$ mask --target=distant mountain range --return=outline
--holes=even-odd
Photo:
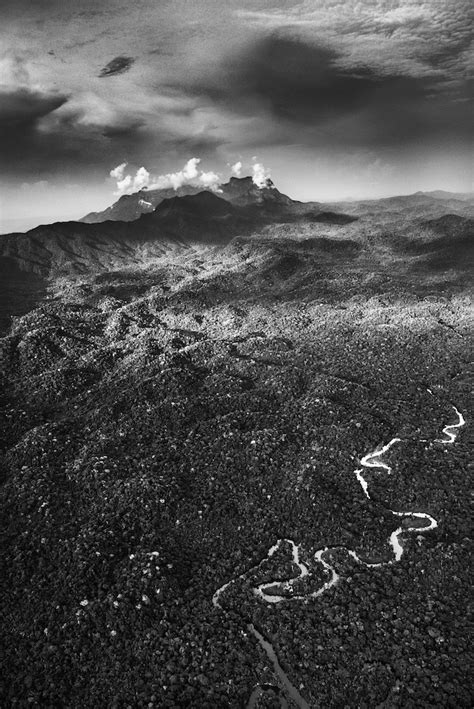
[[[339,204],[301,203],[281,193],[270,180],[264,188],[257,187],[250,177],[232,179],[221,187],[218,193],[186,187],[177,191],[161,190],[142,191],[121,198],[104,212],[89,215],[80,221],[61,222],[36,227],[25,234],[0,235],[0,265],[6,273],[19,269],[46,278],[57,276],[144,267],[168,253],[198,246],[225,246],[236,237],[251,237],[281,233],[296,239],[304,237],[326,237],[329,230],[340,229],[341,238],[354,221],[362,220],[360,228],[352,229],[350,237],[375,233],[385,246],[399,244],[406,254],[416,255],[411,245],[413,234],[429,234],[422,242],[442,239],[444,252],[452,239],[460,246],[466,244],[472,229],[473,208],[468,198],[461,200],[439,193],[434,197],[423,193],[380,200]],[[429,247],[423,246],[421,254]]]
[[[272,284],[283,292],[290,274],[295,295],[302,288],[312,290],[322,275],[332,273],[337,280],[344,275],[357,281],[378,273],[385,273],[387,278],[405,278],[413,270],[422,278],[446,278],[465,284],[471,266],[474,226],[472,201],[438,193],[436,197],[422,193],[379,200],[333,204],[301,203],[283,194],[270,182],[260,189],[248,177],[231,179],[219,192],[188,190],[142,192],[122,198],[102,213],[94,215],[95,222],[71,221],[39,226],[25,233],[0,235],[0,329],[8,327],[10,316],[28,311],[43,295],[51,278],[77,276],[81,280],[100,273],[105,278],[118,273],[134,273],[138,280],[147,279],[146,274],[157,270],[185,273],[188,260],[197,264],[190,270],[198,272],[205,263],[219,271],[225,263],[249,263],[248,284],[262,292]],[[143,215],[141,201],[152,204]]]
[[[150,213],[165,200],[179,197],[195,195],[203,191],[202,186],[185,185],[176,189],[164,189],[142,190],[130,195],[123,195],[111,206],[100,212],[91,212],[78,221],[85,223],[99,223],[110,220],[115,221],[132,221],[137,219],[143,214]],[[256,186],[251,177],[238,178],[232,177],[229,182],[220,186],[219,191],[215,194],[235,205],[244,206],[259,204],[268,204],[290,205],[298,203],[287,196],[280,193],[271,180],[267,180],[267,186],[263,189]]]
[[[463,201],[474,202],[474,192],[458,193],[452,193],[447,191],[441,190],[433,190],[435,191],[419,192],[414,194],[423,194],[430,197],[437,199],[447,200],[447,199],[451,200],[453,199]]]
[[[259,188],[248,178],[232,178],[218,193],[203,191],[183,194],[184,189],[167,197],[168,191],[151,191],[147,193],[156,205],[153,209],[137,216],[137,209],[141,209],[142,192],[122,198],[101,216],[123,214],[122,221],[108,218],[103,221],[96,214],[94,222],[81,221],[61,222],[36,227],[25,234],[0,235],[0,257],[10,259],[21,269],[46,277],[52,275],[82,273],[89,271],[142,265],[159,256],[166,250],[186,247],[191,244],[225,245],[236,236],[253,234],[271,224],[321,222],[327,224],[345,224],[357,218],[336,212],[321,211],[316,203],[300,203],[283,194],[269,181],[267,187]]]
[[[375,205],[378,210],[383,209],[388,210],[402,208],[419,208],[423,211],[431,204],[435,213],[439,214],[439,200],[445,204],[444,212],[449,211],[464,214],[466,206],[474,206],[474,193],[452,193],[441,190],[429,192],[418,192],[411,195],[397,196],[377,200],[347,201],[339,203],[331,203],[330,207],[338,212],[340,208],[353,212],[366,211],[371,204]],[[114,204],[102,211],[89,213],[78,221],[85,223],[99,223],[110,220],[115,221],[134,221],[143,214],[147,214],[155,210],[157,206],[167,199],[194,195],[202,191],[202,187],[186,185],[176,189],[141,190],[131,195],[123,195]],[[229,182],[220,186],[217,195],[235,205],[246,206],[258,204],[269,207],[276,205],[295,206],[302,203],[292,199],[278,190],[271,180],[267,180],[267,186],[263,189],[256,186],[251,177],[241,178],[232,177]],[[311,202],[312,207],[321,207],[321,203]]]

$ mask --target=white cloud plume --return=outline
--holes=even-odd
[[[133,192],[133,181],[131,175],[127,175],[122,179],[117,181],[117,191],[114,193],[117,195],[129,194]]]
[[[214,191],[219,191],[219,186],[221,183],[221,177],[216,172],[212,171],[205,172],[198,169],[200,158],[193,157],[187,161],[182,169],[176,172],[169,173],[155,177],[143,166],[138,169],[134,176],[130,174],[124,175],[128,163],[122,163],[110,171],[110,176],[116,180],[117,188],[115,194],[120,196],[126,194],[131,194],[143,189],[167,189],[171,188],[176,190],[186,184],[197,186],[201,186],[205,189],[210,189]]]
[[[155,189],[160,188],[172,188],[176,190],[185,184],[190,184],[198,178],[199,172],[197,167],[200,162],[200,158],[191,158],[186,163],[182,170],[172,173],[162,175],[152,181],[150,187]]]
[[[128,163],[124,162],[119,165],[111,170],[109,174],[110,174],[110,176],[118,181],[123,179],[125,170],[127,164]]]
[[[118,196],[129,195],[145,189],[172,189],[176,190],[185,185],[191,185],[218,192],[222,181],[221,175],[214,171],[204,171],[199,169],[200,158],[193,157],[188,160],[181,170],[160,175],[154,176],[143,166],[136,170],[135,174],[126,172],[127,163],[121,163],[110,171],[110,176],[116,180],[116,190],[114,194]],[[252,176],[254,184],[260,188],[265,188],[269,186],[270,170],[261,163],[255,161],[257,157],[253,157]],[[231,171],[234,176],[240,177],[242,173],[243,162],[239,161],[231,166]]]
[[[201,173],[198,179],[200,184],[214,191],[220,191],[219,186],[221,183],[221,179],[219,175],[212,171],[207,172],[201,172]]]
[[[270,179],[270,170],[264,167],[262,163],[254,163],[252,166],[252,179],[254,184],[260,188],[264,188],[269,186],[268,182]]]
[[[243,166],[241,161],[238,161],[230,167],[233,175],[237,177],[240,177],[242,172],[242,168]]]
[[[133,183],[133,190],[138,191],[148,186],[150,181],[150,173],[144,167],[140,167],[137,171]]]

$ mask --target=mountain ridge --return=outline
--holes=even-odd
[[[58,222],[38,226],[26,233],[0,235],[0,271],[8,276],[1,285],[2,306],[0,318],[6,328],[11,317],[26,311],[42,298],[55,279],[69,277],[83,279],[93,275],[135,271],[137,279],[146,281],[150,271],[171,268],[186,272],[185,264],[195,255],[198,264],[190,269],[199,273],[203,267],[220,272],[224,263],[249,262],[249,280],[258,282],[259,293],[282,279],[287,284],[288,273],[296,293],[304,282],[311,291],[313,282],[330,272],[351,279],[350,273],[384,273],[388,279],[409,278],[413,270],[424,280],[445,278],[462,286],[472,262],[473,209],[468,201],[415,196],[372,202],[323,204],[296,202],[278,191],[272,184],[260,190],[249,178],[234,178],[221,193],[204,190],[191,195],[177,196],[175,191],[154,209],[132,221],[109,220],[90,224],[78,221]],[[225,288],[237,287],[235,280]]]
[[[252,204],[264,204],[268,203],[284,205],[298,204],[300,203],[283,194],[277,189],[272,181],[268,178],[265,187],[258,187],[250,176],[241,178],[231,177],[228,182],[223,184],[216,190],[207,189],[202,186],[184,185],[175,189],[171,188],[159,189],[146,189],[140,190],[130,195],[122,195],[114,204],[102,211],[89,213],[77,221],[85,223],[99,223],[110,220],[115,221],[134,221],[142,215],[155,210],[164,200],[179,197],[193,196],[202,192],[208,192],[220,196],[233,204],[244,206],[248,206]]]
[[[13,259],[21,269],[47,277],[61,273],[81,273],[90,270],[124,267],[128,264],[141,263],[148,257],[161,256],[164,249],[181,248],[191,244],[225,245],[236,236],[254,233],[271,224],[319,221],[318,211],[308,211],[308,207],[314,207],[314,203],[304,204],[292,200],[278,191],[271,182],[266,188],[259,188],[252,183],[251,178],[233,178],[218,195],[206,189],[194,194],[170,197],[162,199],[154,210],[128,221],[107,220],[93,223],[77,221],[60,222],[38,226],[24,234],[14,233],[0,236],[0,257]],[[356,217],[325,213],[322,219],[325,223],[346,223]]]
[[[176,189],[171,188],[159,189],[142,189],[130,195],[123,195],[115,202],[104,210],[89,213],[77,221],[85,223],[101,223],[105,221],[134,221],[142,215],[154,211],[162,201],[175,197],[191,196],[206,191],[216,194],[235,205],[246,206],[259,204],[268,208],[310,205],[321,209],[323,202],[317,201],[303,202],[293,199],[279,191],[270,178],[264,187],[256,186],[251,176],[239,178],[232,176],[227,183],[221,184],[217,191],[193,185],[184,185]],[[469,216],[474,204],[474,193],[470,192],[460,193],[441,190],[419,191],[405,195],[397,195],[376,199],[329,201],[324,203],[328,211],[334,211],[337,207],[345,209],[365,209],[371,205],[383,206],[387,209],[400,207],[405,208],[409,203],[410,207],[424,208],[432,204],[434,212],[443,203],[449,203],[448,211],[458,211]]]

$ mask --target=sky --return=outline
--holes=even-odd
[[[83,216],[87,212],[104,208],[138,184],[160,184],[193,164],[201,181],[227,180],[235,163],[242,163],[239,174],[250,174],[256,164],[270,175],[278,188],[296,199],[321,201],[368,198],[435,189],[472,191],[472,107],[469,82],[473,61],[469,0],[287,0],[1,0],[0,13],[0,231],[22,230],[40,223]]]

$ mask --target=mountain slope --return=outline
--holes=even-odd
[[[412,245],[413,251],[422,258],[420,263],[426,268],[444,270],[451,268],[469,271],[474,267],[474,219],[469,219],[453,214],[448,214],[436,219],[428,220],[421,223],[424,229],[423,240],[416,242]]]
[[[163,200],[178,196],[177,197],[196,194],[202,191],[202,187],[194,187],[190,185],[186,185],[177,189],[142,190],[130,195],[123,195],[112,205],[106,209],[100,212],[92,212],[82,217],[79,221],[85,223],[98,223],[106,221],[132,221],[138,219],[141,215],[153,211]]]

